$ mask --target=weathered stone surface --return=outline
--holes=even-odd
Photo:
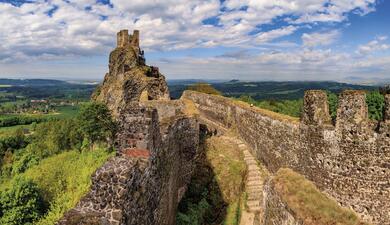
[[[304,101],[304,106],[302,114],[302,119],[301,119],[305,124],[316,125],[331,124],[331,118],[329,114],[329,109],[327,96],[325,92],[317,90],[311,90],[305,92]]]
[[[300,123],[280,116],[275,116],[271,113],[267,113],[243,103],[239,103],[227,98],[187,91],[183,94],[183,98],[192,100],[198,108],[202,121],[209,121],[225,128],[234,128],[242,139],[253,149],[253,155],[264,163],[271,172],[275,172],[282,167],[289,167],[302,174],[315,183],[317,187],[334,197],[342,205],[352,208],[364,219],[375,224],[390,224],[390,123],[386,121],[381,122],[379,132],[375,131],[377,125],[368,120],[367,109],[363,92],[351,91],[344,92],[340,97],[340,104],[335,125],[320,126],[313,113],[309,114],[309,119],[303,119]],[[315,106],[304,107],[316,111]],[[321,110],[327,108],[320,104]]]
[[[267,185],[264,186],[264,195],[265,199],[264,204],[264,208],[265,210],[263,216],[263,221],[262,225],[302,225],[304,224],[302,220],[298,218],[295,214],[290,208],[287,203],[283,201],[279,193],[276,192],[271,182],[267,182]]]
[[[134,101],[139,101],[142,93],[149,100],[169,100],[169,94],[167,85],[164,76],[159,72],[157,67],[153,67],[145,65],[145,60],[143,52],[139,46],[139,32],[135,30],[133,35],[128,35],[128,30],[122,30],[117,34],[118,43],[116,48],[110,53],[109,64],[109,73],[106,74],[102,85],[96,90],[93,96],[94,100],[105,103],[113,113],[115,117],[119,116],[119,110]]]

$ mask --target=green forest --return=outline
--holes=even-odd
[[[0,135],[0,224],[18,225],[23,224],[53,224],[68,210],[73,207],[88,190],[90,185],[90,176],[98,168],[113,154],[112,143],[116,128],[109,111],[105,105],[96,103],[85,103],[73,117],[59,118],[54,120],[42,121],[30,127],[30,131],[26,134],[22,128]]]

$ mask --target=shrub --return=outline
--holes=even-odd
[[[208,94],[219,95],[221,95],[221,92],[214,88],[211,84],[205,83],[194,83],[196,84],[189,85],[187,89]]]
[[[40,192],[36,184],[30,180],[19,176],[13,180],[11,184],[11,188],[0,194],[0,212],[1,216],[0,220],[0,224],[18,225],[21,224],[31,224],[44,214],[44,206]]]
[[[366,97],[366,100],[368,107],[369,118],[375,120],[381,120],[383,116],[384,102],[384,96],[378,91],[372,91],[368,93]]]
[[[116,130],[116,125],[112,118],[109,110],[105,104],[99,103],[89,103],[82,106],[78,118],[80,129],[85,138],[87,138],[92,144],[99,141],[103,141],[112,140]]]
[[[12,164],[12,175],[16,175],[21,173],[25,171],[33,166],[38,164],[40,160],[39,157],[29,152],[28,152],[22,156],[19,160]]]

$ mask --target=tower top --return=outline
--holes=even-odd
[[[125,47],[129,46],[134,47],[139,49],[139,30],[134,30],[132,35],[129,35],[129,33],[127,29],[126,29],[119,31],[117,34],[117,47]]]

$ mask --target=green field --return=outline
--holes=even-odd
[[[79,104],[75,106],[62,106],[56,107],[57,112],[56,113],[44,114],[19,114],[17,115],[26,116],[36,117],[53,118],[64,119],[76,117],[78,113],[80,108]],[[7,127],[0,127],[0,137],[3,137],[8,135],[11,134],[18,129],[22,128],[31,129],[33,125],[29,124],[31,125],[19,125]],[[12,117],[16,115],[14,114],[2,114],[4,115],[0,115],[0,119],[3,118]]]

